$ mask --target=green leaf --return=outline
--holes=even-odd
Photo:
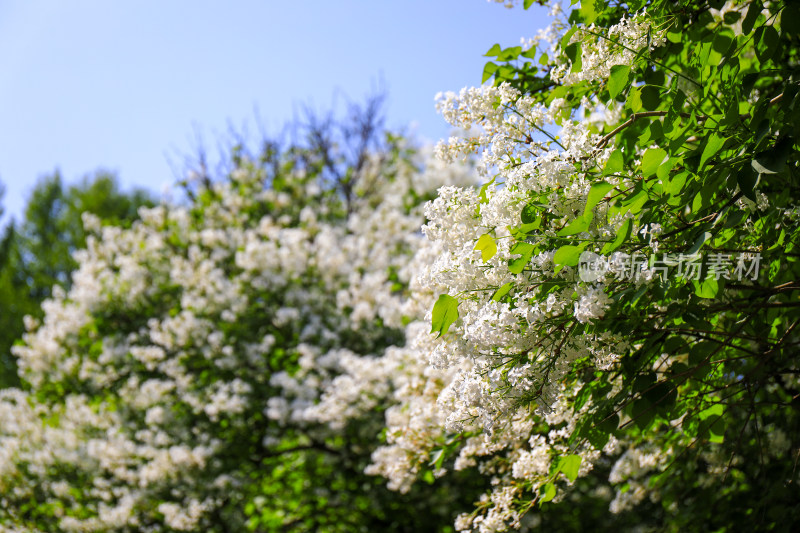
[[[523,4],[523,8],[526,10],[530,8],[533,4],[535,0],[524,0]]]
[[[504,65],[499,67],[498,71],[495,76],[500,80],[507,80],[511,79],[514,73],[514,68],[508,65]]]
[[[658,88],[651,85],[648,85],[641,88],[641,102],[644,109],[649,111],[656,110],[659,106],[661,102],[660,92]]]
[[[623,170],[624,166],[624,162],[622,154],[620,150],[616,150],[612,152],[604,167],[603,171],[603,175],[610,175],[619,173]]]
[[[718,417],[709,427],[709,441],[713,443],[720,443],[724,442],[725,423],[725,419],[722,417]]]
[[[600,252],[605,255],[609,255],[618,249],[630,236],[632,228],[632,223],[630,217],[623,222],[618,231],[614,241],[606,243]]]
[[[450,326],[459,318],[458,307],[459,303],[457,299],[445,294],[441,294],[434,305],[432,315],[432,326],[431,333],[438,332],[437,338],[448,332]]]
[[[700,161],[699,168],[702,168],[708,160],[719,152],[728,138],[718,135],[715,131],[706,142]]]
[[[576,266],[578,263],[580,255],[586,245],[585,244],[581,246],[566,245],[559,248],[555,253],[553,257],[553,263],[557,265]]]
[[[506,295],[510,292],[514,285],[514,282],[507,282],[499,288],[497,290],[492,297],[492,301],[498,302]]]
[[[703,245],[707,241],[712,238],[712,234],[709,232],[704,232],[697,238],[695,242],[692,246],[685,254],[690,255],[697,253]]]
[[[800,7],[795,3],[785,7],[781,15],[781,28],[784,33],[795,36],[800,34]]]
[[[560,41],[560,46],[562,49],[566,49],[572,37],[578,30],[578,25],[572,25],[569,29],[563,36]]]
[[[758,58],[762,63],[768,61],[776,51],[779,43],[779,34],[772,25],[763,25],[756,30],[754,40],[756,44],[755,51]]]
[[[587,231],[592,219],[591,213],[588,215],[583,215],[578,217],[572,221],[566,226],[560,230],[557,234],[560,237],[565,237],[581,233]]]
[[[510,47],[503,50],[502,53],[496,58],[500,61],[512,61],[518,58],[522,50],[521,46],[513,46],[515,47]]]
[[[659,148],[651,148],[646,151],[643,156],[641,165],[641,169],[644,176],[648,177],[656,173],[659,167],[667,156],[667,152],[663,149]]]
[[[510,248],[510,254],[521,254],[520,258],[509,260],[509,270],[511,273],[518,274],[522,272],[530,260],[534,251],[534,247],[530,243],[524,242],[519,242]]]
[[[560,471],[568,478],[570,482],[574,482],[577,478],[581,462],[581,457],[577,455],[570,455],[560,459]]]
[[[479,193],[480,203],[488,203],[487,190],[495,183],[496,177],[493,177],[490,181],[481,186]]]
[[[715,416],[722,416],[724,411],[722,404],[714,404],[714,405],[700,412],[697,416],[699,420],[704,420],[710,417]]]
[[[614,99],[625,89],[628,84],[631,67],[628,65],[616,65],[611,68],[610,75],[608,79],[607,85],[611,98]]]
[[[614,186],[606,182],[599,182],[592,185],[587,196],[587,201],[584,212],[584,216],[589,215],[597,204],[603,199],[608,192],[614,188]]]
[[[544,503],[551,501],[555,497],[556,493],[556,489],[554,483],[547,483],[541,487],[540,492],[539,504],[540,506]]]
[[[439,448],[432,451],[428,465],[437,468],[441,468],[445,457],[445,452],[444,448]]]
[[[669,195],[674,196],[679,195],[685,183],[689,173],[684,171],[674,176],[670,179],[665,187],[664,192]]]
[[[575,42],[568,45],[564,50],[564,51],[572,64],[571,72],[580,71],[582,67],[581,56],[581,50],[579,42]]]
[[[656,176],[661,180],[667,180],[671,171],[677,166],[675,162],[680,159],[672,157],[670,158],[659,166],[656,172]]]
[[[531,224],[539,218],[539,207],[534,200],[527,204],[522,208],[521,213],[521,220],[523,224]]]
[[[486,57],[495,57],[499,55],[502,51],[502,49],[500,45],[496,43],[483,55]]]
[[[481,236],[478,240],[473,250],[479,250],[483,261],[486,262],[496,255],[497,251],[497,246],[493,237],[488,233]]]
[[[719,285],[717,279],[713,278],[707,278],[701,281],[694,281],[693,283],[695,287],[695,294],[699,297],[709,299],[715,298],[719,290]]]
[[[643,106],[641,95],[641,89],[638,87],[633,87],[630,91],[628,96],[627,103],[631,110],[635,113],[641,110]]]
[[[724,441],[725,424],[724,413],[724,407],[720,404],[716,404],[698,413],[697,417],[700,422],[698,429],[698,436],[703,437],[707,437],[710,442],[716,443],[720,443]]]
[[[487,62],[483,70],[482,83],[485,83],[488,79],[492,77],[498,69],[498,65],[490,61],[491,62]]]
[[[638,214],[642,209],[644,205],[649,199],[648,195],[644,190],[640,190],[639,192],[623,201],[622,204],[623,208],[620,213],[623,214],[629,210],[634,215]]]
[[[753,164],[746,166],[739,170],[736,175],[736,179],[740,189],[744,196],[754,202],[756,201],[755,189],[759,181],[761,173],[756,172]]]
[[[588,25],[592,23],[597,18],[598,14],[595,4],[595,0],[581,0],[580,13],[583,19],[584,23]]]

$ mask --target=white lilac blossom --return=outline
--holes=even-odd
[[[587,171],[604,165],[614,148],[603,142],[594,124],[616,122],[620,113],[619,105],[585,101],[582,105],[590,119],[569,116],[567,103],[558,97],[546,103],[505,83],[437,94],[437,108],[451,125],[467,133],[439,143],[435,153],[444,161],[479,158],[479,170],[488,183],[480,189],[445,186],[426,208],[425,247],[418,252],[419,268],[411,285],[418,324],[407,330],[408,346],[395,352],[416,365],[396,360],[390,374],[397,405],[387,411],[387,444],[375,451],[370,472],[387,476],[391,488],[406,491],[453,435],[462,435],[451,467],[456,470],[477,469],[492,480],[493,488],[483,496],[477,512],[458,516],[456,529],[488,532],[521,526],[522,509],[512,503],[527,487],[535,493],[549,480],[553,459],[572,452],[581,458],[578,476],[587,474],[601,453],[618,454],[616,444],[600,451],[584,441],[577,446],[568,444],[576,419],[592,405],[590,400],[574,413],[571,401],[581,383],[565,388],[560,381],[578,360],[604,371],[612,370],[629,346],[625,339],[607,332],[564,335],[564,331],[601,319],[611,301],[603,284],[591,285],[581,281],[573,267],[554,264],[555,249],[545,245],[584,210],[594,179]],[[584,70],[570,74],[570,64],[557,65],[551,76],[565,84],[604,78],[612,66],[633,61],[627,48],[640,49],[647,44],[649,21],[642,15],[622,19],[603,39],[592,35],[594,26],[573,34],[584,46]],[[428,332],[433,304],[442,293],[459,299],[459,318],[438,338]],[[629,215],[608,216],[606,203],[594,206],[597,221],[580,235],[586,239],[614,237]],[[542,224],[521,244],[513,228],[520,228],[523,209],[531,202],[541,204]],[[631,187],[637,176],[619,173],[604,178],[609,185],[623,189]],[[557,19],[549,32],[525,44],[527,49],[544,41],[552,43],[565,21]],[[510,267],[525,251],[525,246],[538,248],[523,269]],[[487,258],[475,244],[489,237],[492,246]],[[652,48],[663,43],[663,36],[656,31],[649,42]],[[545,434],[537,434],[533,427],[550,427]],[[650,227],[651,235],[656,236],[661,228]],[[368,368],[363,381],[370,384]],[[527,406],[535,400],[535,412]],[[616,39],[623,47],[608,43]]]

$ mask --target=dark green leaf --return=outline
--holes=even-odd
[[[713,235],[709,232],[703,232],[696,240],[690,249],[685,254],[690,255],[697,253],[703,245],[707,241],[712,238]]]
[[[731,25],[738,21],[741,17],[741,13],[737,11],[728,11],[723,15],[723,20],[727,25]]]
[[[638,428],[642,430],[646,430],[654,420],[656,412],[652,403],[648,400],[644,398],[640,398],[632,404],[631,413],[631,417]]]
[[[745,97],[749,96],[755,84],[759,77],[759,73],[750,73],[743,76],[742,87],[742,92]]]
[[[572,64],[571,71],[575,72],[580,70],[582,67],[580,42],[573,42],[563,50],[567,56]]]
[[[641,89],[641,101],[644,108],[649,111],[658,109],[661,103],[661,98],[660,91],[658,88],[651,85],[647,85]]]
[[[754,0],[750,5],[746,16],[742,24],[742,31],[744,35],[749,34],[752,30],[757,20],[763,9],[763,5],[761,0]]]
[[[800,34],[800,6],[796,2],[790,4],[788,1],[781,15],[781,27],[782,31],[791,36],[795,36]]]
[[[719,135],[715,131],[706,142],[700,161],[699,168],[702,168],[708,160],[719,152],[727,139]]]
[[[725,55],[731,47],[734,41],[732,37],[726,34],[720,33],[715,36],[713,43],[713,49],[723,55]]]
[[[753,164],[744,167],[737,172],[736,179],[740,189],[744,196],[752,201],[756,201],[755,189],[758,183],[760,175],[755,169]]]
[[[775,52],[779,43],[779,36],[777,30],[770,25],[765,25],[758,28],[754,37],[756,45],[755,49],[756,55],[761,62],[763,63],[769,60]]]
[[[539,209],[535,202],[530,202],[525,205],[521,211],[521,221],[525,224],[529,224],[534,222],[539,216]]]

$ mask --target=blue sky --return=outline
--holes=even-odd
[[[192,151],[198,131],[213,154],[218,136],[225,134],[231,124],[240,129],[246,124],[257,140],[255,109],[268,133],[277,133],[305,104],[323,112],[331,108],[338,93],[358,102],[380,82],[388,89],[387,125],[399,129],[414,124],[418,138],[433,141],[448,134],[449,126],[434,112],[435,93],[479,84],[486,51],[495,41],[510,47],[548,23],[544,10],[509,9],[483,0],[339,0],[335,1],[87,0],[5,0],[0,5],[0,177],[7,190],[2,202],[7,212],[18,217],[37,179],[58,169],[69,183],[101,167],[116,172],[125,188],[138,184],[157,192],[176,179],[170,164]]]

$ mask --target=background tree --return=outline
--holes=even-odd
[[[99,170],[95,175],[85,177],[81,182],[65,187],[58,172],[41,179],[32,192],[20,222],[12,221],[6,226],[0,246],[0,299],[3,309],[0,319],[0,386],[18,385],[15,360],[9,348],[19,339],[24,331],[23,318],[26,314],[38,319],[42,317],[41,302],[50,295],[55,284],[67,290],[71,282],[70,275],[78,265],[71,254],[86,246],[86,235],[81,217],[84,212],[95,214],[105,224],[128,226],[138,218],[138,207],[153,206],[156,202],[150,193],[142,189],[135,189],[130,192],[121,192],[115,175]]]

